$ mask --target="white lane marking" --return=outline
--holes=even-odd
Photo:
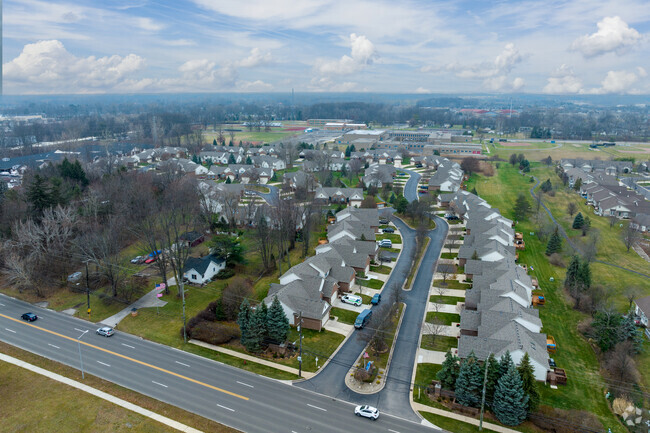
[[[89,332],[87,331],[76,328],[73,329],[79,332]]]
[[[100,361],[96,361],[99,363],[105,366],[110,367],[110,365],[106,363]]]
[[[15,333],[17,332],[8,328],[5,328],[5,330],[13,333]]]
[[[395,433],[401,433],[397,431],[395,431],[397,430],[388,429],[388,431]]]
[[[154,381],[151,381],[155,384],[162,386],[166,388],[168,388],[168,386],[158,382]]]
[[[129,344],[121,343],[122,345],[130,348],[135,349],[135,347],[133,346],[127,345]]]
[[[244,386],[251,387],[249,388],[254,388],[254,386],[249,384],[238,381],[236,383],[240,384]]]
[[[306,405],[316,409],[323,411],[327,411],[326,409],[320,408],[320,407],[309,404]]]
[[[177,363],[184,366],[189,367],[191,366],[189,365],[178,361],[174,361]]]
[[[1,303],[0,302],[0,306],[4,306],[3,307],[6,305]]]
[[[217,405],[217,406],[232,412],[235,412],[235,410],[225,406],[218,404]]]
[[[48,343],[48,345],[57,349],[60,349],[60,347],[52,344]]]

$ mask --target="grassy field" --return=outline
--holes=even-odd
[[[366,280],[360,279],[356,279],[356,283],[361,286],[366,287],[377,290],[380,290],[383,286],[384,282],[380,280],[370,278],[372,279]]]
[[[424,387],[428,386],[434,380],[436,380],[436,375],[438,371],[442,368],[441,364],[421,363],[417,365],[415,381],[415,384]]]
[[[377,240],[387,239],[391,240],[392,245],[393,244],[400,244],[402,243],[402,239],[400,235],[396,234],[387,233],[385,234],[377,234],[376,237]]]
[[[426,318],[426,322],[433,323],[433,320],[437,318],[440,322],[440,324],[449,326],[453,323],[460,323],[460,315],[451,313],[431,312],[427,312]]]
[[[453,259],[457,257],[458,255],[458,253],[441,253],[440,258],[445,259]]]
[[[458,342],[457,338],[453,337],[442,336],[426,335],[422,336],[421,348],[429,350],[445,352],[452,348],[456,348]]]
[[[465,290],[470,288],[470,284],[462,283],[456,280],[448,280],[444,283],[442,279],[437,279],[433,281],[433,286],[447,289],[460,290]]]
[[[250,131],[245,127],[241,125],[222,125],[223,128],[234,129],[240,129],[241,131],[235,132],[234,141],[235,145],[238,145],[240,141],[244,142],[259,143],[269,143],[293,136],[301,132],[302,131],[288,130],[285,128],[272,128],[270,132],[260,131]],[[214,132],[210,129],[203,132],[203,139],[205,143],[212,143],[214,139],[218,139],[218,132]],[[227,146],[231,139],[229,132],[224,132]]]
[[[2,431],[11,432],[78,432],[82,433],[125,432],[177,432],[177,430],[115,405],[104,400],[19,367],[8,364],[0,363],[0,387],[3,396],[12,396],[2,400]],[[207,419],[87,374],[83,383],[100,390],[202,431],[220,433],[233,432],[237,431]],[[0,352],[4,353],[58,374],[77,380],[81,380],[78,370],[19,349],[13,346],[0,342]]]
[[[386,265],[376,266],[371,265],[369,271],[387,275],[392,271],[392,268]]]
[[[535,267],[529,273],[539,281],[541,291],[546,295],[546,305],[539,309],[543,327],[542,332],[554,336],[558,345],[558,352],[553,355],[559,367],[565,368],[569,379],[567,385],[554,390],[546,386],[540,386],[542,403],[564,409],[578,409],[587,410],[597,415],[605,427],[612,427],[612,431],[625,431],[610,410],[603,396],[606,391],[606,386],[599,373],[600,368],[596,354],[577,329],[579,323],[588,316],[573,309],[561,286],[565,270],[550,265],[545,255],[546,244],[541,242],[536,236],[525,236],[526,249],[520,252],[520,262]],[[504,216],[513,218],[512,210],[517,194],[521,192],[528,196],[528,189],[533,185],[528,182],[528,176],[522,176],[508,164],[502,164],[495,177],[487,179],[473,175],[467,189],[475,187],[480,196],[499,209]],[[609,281],[613,267],[592,266],[592,277],[595,282]],[[536,231],[534,223],[528,219],[518,223],[515,229],[520,232],[527,233]],[[629,282],[638,281],[629,273],[617,273],[618,277]],[[612,286],[612,299],[620,305],[620,291]],[[538,171],[538,165],[534,164],[531,174],[548,174],[545,168]],[[591,214],[592,224],[598,225],[597,217]]]
[[[339,322],[353,325],[358,315],[363,309],[360,307],[359,311],[353,311],[340,308],[332,307],[331,310],[331,315],[337,317]]]
[[[513,140],[517,143],[525,143],[529,145],[515,146],[511,146],[516,143],[508,143],[505,145],[501,143],[487,144],[491,155],[495,154],[506,160],[513,153],[523,153],[531,162],[538,161],[549,156],[555,161],[565,158],[601,159],[606,160],[613,158],[626,158],[633,157],[638,161],[648,159],[650,148],[650,144],[644,144],[631,146],[624,143],[618,143],[615,147],[605,149],[601,147],[597,149],[591,149],[588,143],[582,143],[566,142],[563,140],[556,140],[555,144],[549,142],[531,142],[524,139],[522,140]]]
[[[470,433],[479,432],[478,427],[471,424],[438,415],[428,412],[420,411],[419,413],[428,421],[441,428],[447,431],[451,431],[455,433]],[[495,433],[493,430],[483,428],[482,432]]]

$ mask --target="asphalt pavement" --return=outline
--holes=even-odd
[[[370,429],[374,431],[413,432],[430,431],[429,427],[384,413],[376,422],[353,416],[353,404],[295,387],[285,382],[274,380],[118,331],[114,336],[107,338],[95,334],[98,325],[46,309],[42,309],[0,294],[0,340],[75,368],[81,368],[79,349],[85,372],[240,430],[247,432],[360,432]],[[30,310],[40,317],[34,322],[26,322],[20,319],[21,314]]]

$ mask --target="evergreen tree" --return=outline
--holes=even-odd
[[[36,174],[29,185],[28,185],[26,193],[27,200],[30,205],[32,213],[37,217],[40,217],[45,209],[49,208],[52,204],[48,186],[47,185],[47,181],[39,174]]]
[[[218,144],[216,140],[216,139],[217,138],[213,139],[213,146],[217,146]]]
[[[240,328],[241,337],[240,341],[246,348],[250,337],[251,315],[250,305],[247,299],[245,298],[240,306],[240,310],[237,319],[237,323]]]
[[[584,223],[584,218],[580,211],[578,213],[574,219],[572,227],[574,229],[579,229],[583,227]]]
[[[477,250],[474,250],[474,251],[471,257],[472,260],[478,260],[480,259],[478,254]]]
[[[534,411],[538,406],[540,397],[537,388],[537,383],[534,376],[534,368],[530,362],[530,358],[527,352],[526,352],[517,369],[521,378],[523,389],[528,398],[527,412],[530,413]]]
[[[229,146],[229,147],[233,147],[234,145],[233,141],[231,140],[230,139]]]
[[[451,349],[445,354],[445,359],[442,364],[442,368],[438,371],[436,375],[436,379],[439,380],[443,389],[454,390],[459,373],[460,368],[459,364],[459,360],[456,356],[451,353]]]
[[[562,240],[558,232],[558,227],[556,226],[554,231],[547,245],[547,248],[545,254],[550,256],[552,254],[561,251],[562,245]]]
[[[530,204],[523,193],[520,193],[517,198],[514,209],[514,213],[515,219],[520,220],[525,219],[529,212],[530,212],[531,208]]]
[[[193,155],[192,156],[192,160],[191,158],[192,162],[193,162],[198,164],[199,162],[198,158],[196,154],[195,154]]]
[[[400,195],[397,199],[394,204],[395,209],[397,213],[404,214],[408,205],[408,201],[404,196]]]
[[[590,266],[588,261],[580,261],[580,266],[578,272],[577,279],[583,290],[589,289],[591,286],[591,277]]]
[[[484,364],[484,368],[488,369],[487,373],[486,392],[486,402],[491,406],[493,400],[494,394],[498,381],[500,377],[500,366],[494,355],[495,354],[490,353],[489,357]]]
[[[588,215],[584,218],[584,222],[582,226],[582,236],[586,236],[586,232],[587,233],[591,226],[591,221]]]
[[[347,146],[345,150],[345,157],[349,158],[351,154],[351,151],[350,146]]]
[[[503,377],[507,372],[510,368],[512,366],[514,366],[511,355],[510,355],[509,351],[506,351],[502,356],[499,361],[499,378]]]
[[[257,353],[261,351],[267,343],[267,314],[268,310],[265,303],[261,303],[257,308],[255,312],[251,315],[249,332],[247,343],[245,346],[248,351],[253,353]]]
[[[456,381],[455,391],[457,402],[465,406],[474,407],[479,407],[481,399],[480,394],[482,389],[483,379],[481,375],[481,367],[472,351],[469,356],[461,363],[458,379]]]
[[[476,188],[474,188],[476,187],[472,188],[471,193],[477,196],[478,196],[478,194]]]
[[[356,151],[355,145],[353,144],[351,145],[350,146],[350,151],[351,153]]]
[[[225,183],[227,184],[231,184],[232,182],[230,177],[227,177]]]
[[[229,164],[236,164],[236,161],[233,153],[230,153],[230,155],[228,161]]]
[[[552,185],[549,178],[543,183],[542,183],[541,187],[540,187],[543,192],[546,193],[552,190]]]
[[[279,344],[283,343],[286,340],[289,328],[289,321],[277,296],[275,296],[267,313],[267,325],[269,340]]]
[[[578,275],[580,271],[580,265],[581,267],[580,258],[576,255],[574,255],[568,267],[567,268],[564,285],[565,288],[571,288],[575,286],[578,280]]]
[[[581,188],[582,183],[582,179],[580,178],[578,178],[575,182],[573,188],[574,190],[579,191]]]
[[[252,165],[253,164],[251,159],[250,156],[247,156],[245,163],[245,164],[250,165]]]
[[[527,415],[528,397],[524,391],[522,380],[514,365],[511,365],[506,374],[499,379],[495,392],[493,405],[492,409],[498,420],[505,425],[515,426],[521,424],[525,419]]]

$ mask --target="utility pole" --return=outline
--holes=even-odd
[[[299,364],[299,377],[302,377],[301,373],[302,371],[302,341],[303,337],[302,332],[302,311],[300,311],[299,314],[299,323],[298,327],[299,335],[299,354],[298,358]]]
[[[479,431],[482,431],[482,427],[484,411],[485,402],[486,394],[486,388],[488,372],[488,360],[490,355],[486,359],[484,363],[485,370],[483,388],[482,393],[482,397],[480,414]]]
[[[86,284],[87,298],[87,308],[88,318],[90,321],[91,313],[90,303],[89,290],[90,292],[89,285],[89,275],[88,264],[88,260],[85,261],[86,273],[86,280],[87,286]]]
[[[83,365],[81,350],[80,344],[80,340],[88,331],[89,330],[84,330],[81,335],[77,338],[78,342],[78,349],[80,360],[80,366],[82,375],[82,379],[85,379]]]
[[[186,305],[184,293],[184,283],[182,277],[179,282],[182,300],[182,308],[183,328],[183,332],[184,342],[187,343],[186,324],[186,316],[185,311]]]

